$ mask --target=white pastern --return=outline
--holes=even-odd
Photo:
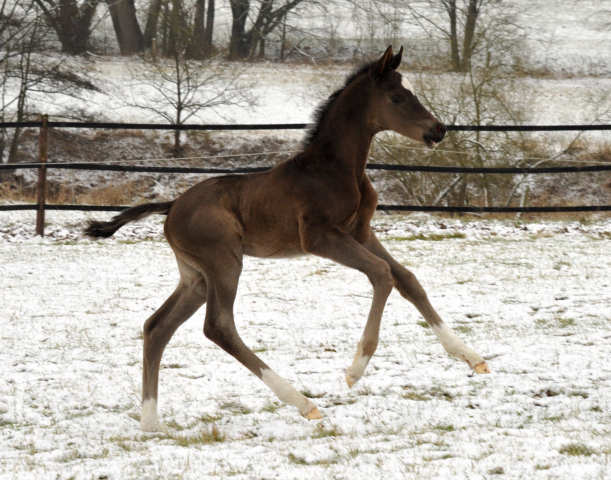
[[[346,380],[350,388],[359,380],[361,379],[371,357],[366,355],[362,355],[360,347],[358,348],[357,354],[351,366],[347,368],[346,373]]]
[[[412,86],[410,82],[404,77],[402,77],[402,86],[406,89],[414,93],[413,87]]]
[[[261,379],[276,395],[283,402],[294,406],[298,408],[301,415],[305,416],[318,407],[306,397],[301,394],[288,382],[270,369],[261,369]]]
[[[433,331],[448,353],[453,356],[468,363],[471,368],[473,368],[477,365],[485,362],[483,358],[465,345],[451,329],[444,322],[439,325],[433,325],[432,327]]]
[[[151,398],[144,401],[142,405],[141,420],[140,422],[142,430],[148,432],[154,431],[158,431],[165,432],[166,430],[164,426],[160,423],[157,412],[157,403],[156,399]]]

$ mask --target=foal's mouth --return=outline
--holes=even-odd
[[[429,149],[433,149],[437,146],[439,142],[433,141],[432,138],[426,135],[424,135],[423,138],[424,142]]]

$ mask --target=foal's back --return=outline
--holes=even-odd
[[[289,257],[303,254],[299,230],[300,220],[304,217],[320,217],[318,221],[334,223],[348,217],[357,209],[360,196],[356,186],[349,187],[331,179],[323,170],[310,168],[300,157],[295,157],[265,172],[245,175],[230,175],[204,180],[188,190],[175,201],[169,212],[165,226],[166,237],[173,247],[185,252],[194,254],[194,246],[201,255],[201,249],[240,244],[243,254],[260,257]]]

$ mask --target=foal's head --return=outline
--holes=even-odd
[[[371,94],[371,109],[374,127],[379,131],[391,130],[415,140],[424,142],[429,148],[433,148],[442,141],[447,130],[446,126],[432,115],[420,102],[414,93],[411,84],[401,74],[396,71],[401,62],[403,51],[403,46],[395,56],[390,45],[383,56],[370,67],[368,81],[373,84],[373,90]]]

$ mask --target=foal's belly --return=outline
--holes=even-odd
[[[306,254],[301,247],[301,244],[286,245],[282,246],[266,245],[254,245],[247,242],[243,244],[243,253],[246,255],[259,258],[292,258],[306,255]]]

